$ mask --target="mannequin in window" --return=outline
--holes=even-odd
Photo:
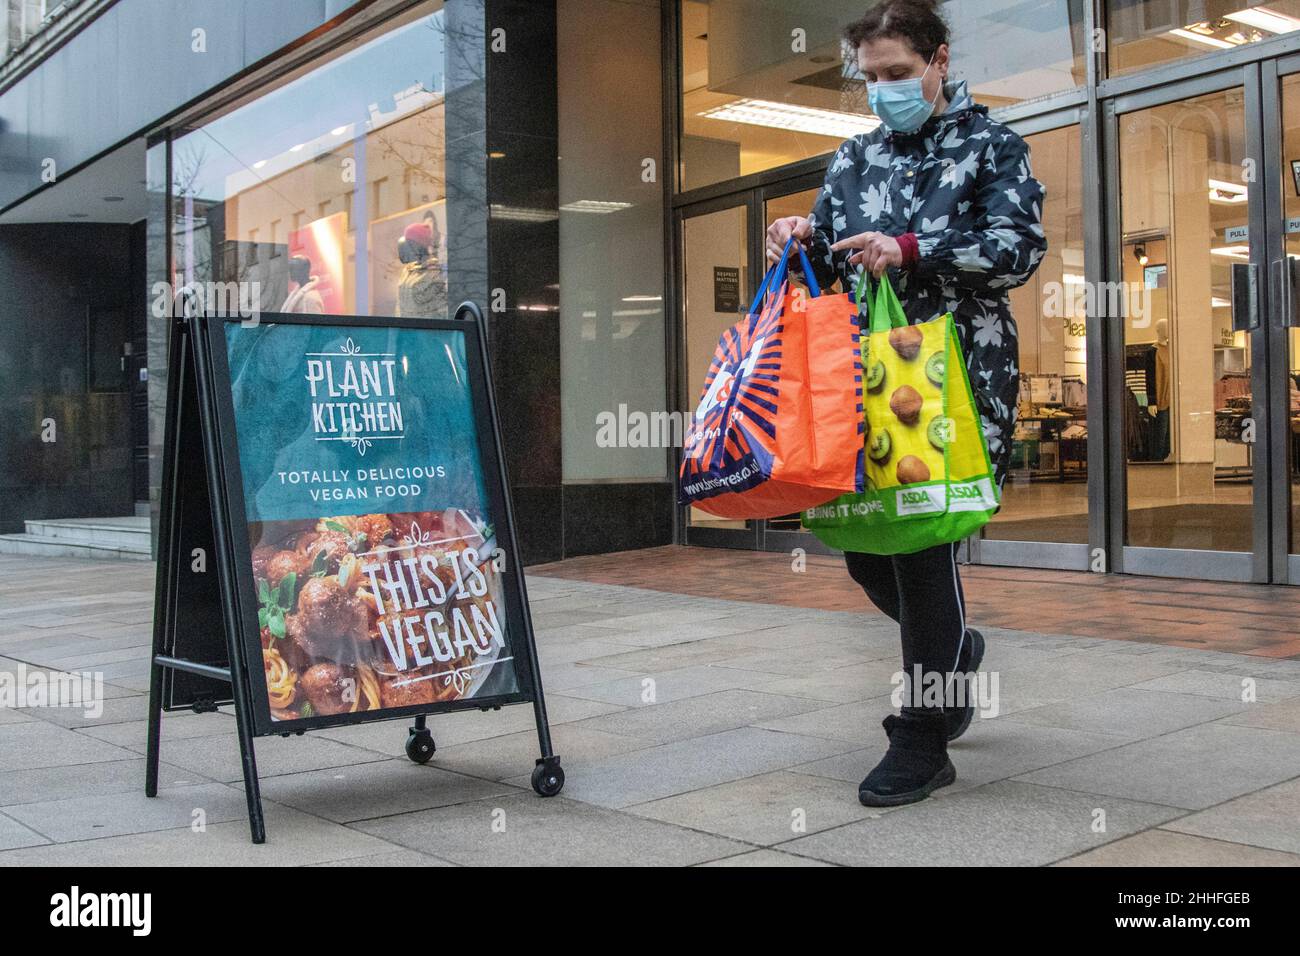
[[[312,261],[304,256],[294,256],[289,258],[288,267],[291,290],[279,311],[283,313],[324,314],[325,310],[322,296],[318,290],[319,277],[312,274]]]
[[[398,245],[399,260],[404,263],[399,281],[396,311],[398,317],[418,317],[445,318],[447,311],[447,290],[442,268],[437,256],[440,240],[437,224],[430,213],[421,220],[406,227]]]
[[[1170,343],[1168,331],[1168,321],[1162,318],[1156,321],[1155,370],[1155,393],[1154,397],[1155,417],[1152,453],[1152,460],[1162,461],[1168,458],[1170,453],[1170,425],[1169,421],[1171,405]]]

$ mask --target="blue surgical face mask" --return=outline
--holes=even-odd
[[[933,60],[934,53],[922,76],[893,81],[880,81],[867,84],[870,108],[890,130],[906,133],[916,131],[933,112],[938,96],[932,101],[926,99],[923,90],[923,81]]]

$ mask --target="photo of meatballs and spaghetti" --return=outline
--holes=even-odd
[[[263,660],[272,718],[284,720],[439,703],[473,696],[495,664],[507,659],[497,571],[493,562],[490,528],[460,509],[442,511],[329,517],[313,520],[254,523],[250,526]]]

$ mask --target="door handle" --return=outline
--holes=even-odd
[[[1232,327],[1234,331],[1248,331],[1257,329],[1259,324],[1257,288],[1258,282],[1258,269],[1256,263],[1233,263],[1231,267],[1231,293]]]
[[[1297,274],[1300,269],[1300,261],[1287,255],[1270,263],[1270,289],[1279,319],[1279,327],[1288,328],[1296,326],[1296,282]]]

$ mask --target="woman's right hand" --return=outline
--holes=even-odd
[[[813,236],[813,226],[807,217],[786,217],[775,220],[769,227],[766,236],[766,251],[769,264],[774,264],[779,260],[789,239],[793,237],[806,246]]]

